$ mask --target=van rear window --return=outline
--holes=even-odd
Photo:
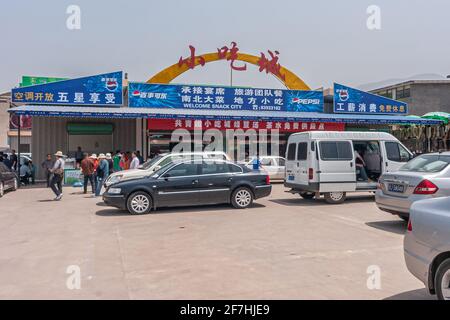
[[[353,159],[353,155],[351,143],[347,141],[319,141],[320,152],[320,156],[322,160],[327,161],[349,161]]]
[[[308,151],[307,143],[305,142],[300,142],[302,143],[298,143],[297,154],[297,160],[301,161],[303,160],[307,160],[307,149]]]
[[[295,143],[291,143],[288,145],[287,154],[287,160],[291,160],[291,161],[295,160],[296,150],[296,145]]]

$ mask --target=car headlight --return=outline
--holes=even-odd
[[[105,183],[106,186],[109,186],[116,183],[121,181],[123,177],[123,175],[113,175],[115,176],[110,176]]]
[[[120,194],[121,192],[121,188],[110,188],[108,191],[108,193],[113,194]]]

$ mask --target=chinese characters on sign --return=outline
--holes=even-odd
[[[68,80],[12,89],[12,101],[18,103],[50,104],[67,105],[109,105],[113,106],[122,105],[123,96],[122,95],[122,72],[115,72],[104,74]]]
[[[334,83],[334,112],[339,113],[373,114],[399,115],[402,114],[407,114],[408,112],[407,104],[403,102],[387,98],[342,85]]]
[[[273,89],[245,88],[189,85],[169,85],[129,82],[129,107],[135,107],[193,109],[222,110],[278,111],[307,112],[323,112],[323,91],[304,91]]]
[[[267,57],[262,51],[257,63],[260,72],[271,73],[284,81],[285,79],[285,75],[281,73],[281,66],[278,62],[279,58],[279,51],[272,51],[268,50],[269,57]],[[239,66],[236,65],[235,62],[238,58],[238,53],[239,49],[237,46],[237,42],[231,42],[231,47],[225,46],[217,49],[217,52],[219,59],[224,59],[230,62],[230,66],[232,70],[240,71],[244,71],[248,68],[246,64]],[[190,69],[194,69],[197,64],[204,66],[206,62],[204,57],[202,55],[196,56],[195,54],[196,48],[189,44],[190,56],[187,58],[180,57],[178,64],[179,67],[186,65]]]
[[[245,130],[249,129],[262,130],[277,130],[281,132],[321,131],[344,131],[344,123],[305,122],[267,121],[241,120],[211,120],[189,119],[148,119],[148,130],[166,130],[185,129],[190,130],[199,129],[204,130],[211,129],[226,130],[230,129],[235,130],[241,129]]]

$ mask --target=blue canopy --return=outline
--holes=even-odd
[[[280,112],[258,111],[228,110],[206,110],[184,109],[154,108],[105,107],[62,106],[32,105],[24,105],[7,110],[18,115],[66,117],[99,118],[122,118],[126,119],[135,118],[158,118],[162,119],[166,118],[192,119],[251,120],[276,121],[328,122],[363,124],[404,124],[439,125],[443,121],[432,119],[416,118],[404,116],[357,114],[335,114],[304,112]]]

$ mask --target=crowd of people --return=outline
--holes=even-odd
[[[91,187],[92,196],[97,197],[101,195],[102,186],[109,175],[115,172],[131,169],[137,169],[144,161],[140,151],[130,152],[122,152],[119,150],[114,153],[90,154],[83,152],[79,146],[75,155],[76,167],[81,170],[84,194],[87,194],[89,184]],[[64,156],[60,150],[55,154],[56,160],[53,160],[50,153],[40,166],[45,170],[46,175],[47,187],[50,187],[56,195],[55,200],[60,200],[62,197],[62,185],[64,170]]]

